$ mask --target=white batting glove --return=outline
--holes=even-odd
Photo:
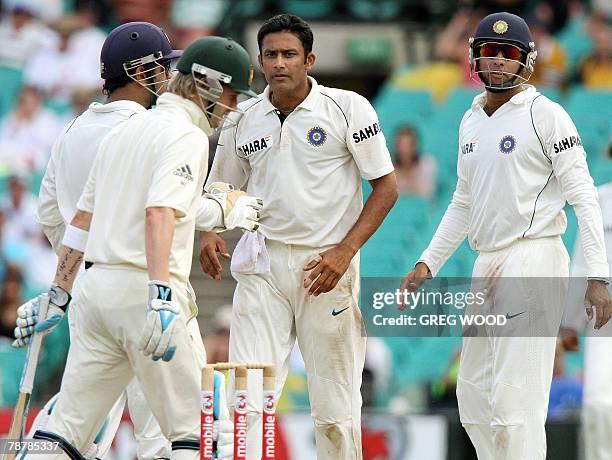
[[[30,300],[19,307],[17,313],[16,327],[14,331],[15,340],[11,346],[18,348],[26,346],[29,342],[34,332],[50,332],[55,329],[63,317],[68,306],[71,300],[71,295],[57,285],[52,285],[47,295],[40,295]],[[39,319],[39,314],[41,302],[48,302],[45,316]]]
[[[230,419],[229,409],[227,403],[227,397],[225,387],[225,379],[223,374],[219,371],[215,371],[214,382],[214,409],[213,436],[213,441],[216,441],[216,455],[218,460],[232,459],[234,448],[234,430],[233,423]]]
[[[234,443],[233,423],[229,420],[215,420],[213,423],[213,440],[216,441],[216,452],[218,460],[233,459]]]
[[[170,361],[173,357],[176,351],[176,337],[173,337],[177,325],[182,319],[179,314],[179,309],[172,301],[172,290],[168,283],[160,281],[148,281],[149,297],[146,322],[142,332],[138,347],[147,356],[152,355],[152,359],[156,361],[160,359],[164,361]]]
[[[258,223],[260,216],[260,212],[263,206],[263,200],[260,198],[248,196],[245,191],[235,190],[231,184],[220,182],[214,182],[209,186],[205,197],[216,201],[221,207],[223,214],[223,221],[225,230],[231,230],[235,228],[239,228],[248,231],[255,231],[259,227]]]

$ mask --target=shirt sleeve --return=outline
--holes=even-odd
[[[459,246],[467,236],[469,228],[471,202],[471,198],[469,184],[463,165],[463,156],[460,147],[458,151],[457,170],[458,178],[456,188],[451,201],[429,245],[421,255],[418,262],[423,262],[427,265],[431,272],[432,276],[436,276],[443,265]]]
[[[217,147],[209,176],[206,183],[206,187],[215,182],[224,182],[232,184],[237,189],[244,189],[250,176],[250,166],[248,160],[240,156],[236,143],[237,126],[222,130]]]
[[[578,234],[574,247],[571,259],[570,275],[562,325],[573,329],[579,332],[585,328],[587,323],[587,318],[584,307],[584,299],[587,286],[586,276],[588,272],[585,259],[580,236]]]
[[[49,227],[55,227],[65,224],[59,209],[57,198],[55,164],[58,146],[62,139],[58,139],[52,148],[52,152],[44,175],[40,187],[37,213],[38,219],[41,225]]]
[[[201,166],[207,163],[208,151],[208,139],[202,134],[192,131],[175,140],[174,139],[166,145],[158,147],[157,158],[146,202],[146,208],[153,207],[165,207],[174,209],[176,217],[184,217],[188,213],[195,195],[201,195],[201,190],[196,190],[200,182]]]
[[[362,177],[367,180],[376,179],[391,173],[394,169],[384,135],[381,129],[376,112],[368,100],[361,96],[355,94],[352,101],[352,106],[348,116],[347,146],[354,158]]]
[[[560,105],[554,103],[548,111],[541,110],[538,119],[539,131],[543,138],[543,147],[552,164],[554,173],[560,185],[563,194],[568,203],[573,206],[579,225],[579,231],[582,242],[588,277],[607,278],[609,274],[603,229],[602,214],[593,180],[589,172],[586,160],[586,155],[576,128],[573,122],[567,113]]]
[[[96,175],[99,168],[98,164],[102,161],[103,151],[101,147],[95,158],[84,187],[80,197],[77,203],[77,209],[83,211],[90,213],[93,213],[94,209],[95,199]],[[104,140],[101,146],[104,145]]]

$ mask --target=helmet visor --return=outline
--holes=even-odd
[[[495,58],[501,53],[504,58],[516,61],[522,61],[523,51],[515,45],[504,43],[487,42],[480,45],[477,49],[478,53],[478,57]]]

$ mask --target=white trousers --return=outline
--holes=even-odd
[[[600,331],[590,331],[593,335],[586,338],[585,344],[584,395],[582,413],[582,424],[584,439],[585,460],[612,460],[612,392],[609,387],[612,382],[612,360],[610,356],[612,352],[612,324],[608,323]]]
[[[131,381],[136,377],[148,404],[159,425],[164,436],[170,441],[199,439],[199,393],[201,385],[201,368],[205,363],[205,354],[197,322],[189,320],[189,327],[178,324],[174,334],[177,340],[177,352],[170,362],[156,361],[143,355],[137,347],[145,321],[146,304],[148,298],[147,275],[145,271],[114,267],[106,267],[96,264],[82,277],[80,287],[73,300],[73,322],[72,340],[62,381],[59,400],[49,420],[47,430],[62,437],[80,452],[84,452],[89,448],[105,418]],[[192,307],[185,287],[172,284],[174,299],[181,307],[182,318],[187,319]],[[200,452],[193,450],[172,451],[172,459],[198,459]],[[39,459],[67,458],[64,454],[53,456],[46,454]],[[38,458],[37,454],[27,458]]]
[[[275,364],[277,372],[276,394],[279,398],[287,376],[289,359],[296,338],[305,363],[312,416],[314,420],[317,458],[321,460],[361,460],[361,403],[360,386],[365,357],[365,335],[360,310],[358,306],[359,272],[358,255],[351,263],[349,268],[333,291],[315,297],[309,296],[302,284],[308,273],[302,267],[324,250],[289,245],[268,241],[267,245],[272,270],[266,274],[233,274],[238,283],[234,296],[230,341],[230,361],[239,363],[260,362]],[[262,372],[248,371],[248,435],[247,458],[261,458]]]
[[[142,460],[149,460],[170,458],[170,444],[164,436],[147,403],[143,393],[136,378],[134,378],[110,410],[103,437],[98,444],[97,451],[100,457],[106,455],[111,446],[120,423],[127,402],[129,414],[134,426],[134,435],[137,442],[137,459]],[[68,314],[69,328],[71,335],[71,344],[74,340],[73,333],[75,329],[73,309],[77,306],[69,308]],[[75,297],[79,287],[79,280],[85,273],[84,269],[77,278],[73,290]]]
[[[464,335],[457,386],[457,394],[461,421],[475,447],[479,460],[546,460],[545,424],[556,344],[557,333],[561,320],[569,270],[569,257],[560,237],[535,239],[524,239],[503,250],[480,254],[475,262],[472,289],[487,292],[485,304],[468,308],[466,314],[483,312],[504,315],[510,318],[502,328],[493,327],[476,337]]]

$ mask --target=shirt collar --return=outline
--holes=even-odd
[[[309,93],[305,99],[297,106],[295,110],[302,108],[311,111],[313,111],[320,93],[320,87],[314,78],[310,76],[307,77],[311,84],[311,88]],[[264,110],[266,114],[277,109],[271,102],[270,98],[271,92],[269,84],[264,90],[262,94],[263,102],[264,106]]]
[[[527,88],[514,95],[510,100],[513,104],[518,105],[525,103],[530,102],[536,97],[538,93],[535,87],[531,85],[523,85]],[[471,106],[473,110],[476,110],[484,107],[486,100],[486,91],[475,97]]]
[[[175,94],[169,92],[165,92],[158,98],[156,108],[164,111],[180,113],[184,114],[187,119],[193,124],[198,127],[208,135],[211,135],[214,131],[209,122],[205,114],[199,106],[192,101]]]
[[[127,109],[136,112],[143,112],[147,110],[144,106],[134,101],[130,100],[120,100],[104,104],[98,102],[94,102],[90,104],[89,109],[95,112],[111,112],[119,110],[123,110]]]

